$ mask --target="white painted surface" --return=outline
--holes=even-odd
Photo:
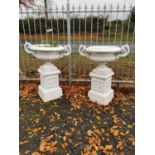
[[[119,59],[120,57],[124,57],[128,55],[130,51],[130,49],[128,45],[124,45],[120,48],[115,46],[94,46],[88,47],[81,45],[79,48],[79,53],[83,56],[85,56],[90,59],[101,63],[99,66],[94,69],[93,70],[90,74],[91,80],[91,89],[88,93],[88,96],[91,101],[96,102],[99,104],[104,105],[105,105],[109,104],[112,100],[114,96],[114,91],[111,87],[112,79],[112,77],[114,73],[111,68],[108,68],[105,64],[105,63],[113,61]]]
[[[40,84],[38,88],[38,93],[41,98],[44,102],[46,102],[60,98],[63,94],[62,93],[62,88],[60,88],[59,83],[59,74],[61,73],[59,69],[50,62],[52,60],[58,59],[64,57],[62,56],[67,56],[71,54],[71,49],[69,45],[65,46],[51,47],[51,45],[49,44],[43,44],[33,45],[27,42],[26,42],[24,46],[24,48],[27,53],[31,54],[37,58],[38,59],[45,60],[45,63],[39,67],[38,71],[40,74]]]

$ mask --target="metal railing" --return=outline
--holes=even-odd
[[[24,50],[23,45],[25,41],[28,41],[35,44],[40,43],[49,43],[53,45],[61,44],[64,45],[69,43],[72,48],[72,52],[71,56],[53,62],[61,71],[60,80],[73,81],[89,81],[89,73],[97,64],[97,63],[81,56],[78,53],[78,49],[80,44],[91,45],[115,45],[120,46],[124,44],[128,43],[131,49],[131,52],[129,56],[113,62],[108,64],[108,65],[112,67],[115,73],[113,77],[113,82],[121,82],[134,83],[135,77],[134,78],[135,72],[134,64],[135,52],[135,45],[134,40],[135,36],[134,29],[135,25],[134,18],[134,6],[128,6],[124,5],[122,8],[118,6],[114,8],[112,5],[108,6],[106,5],[102,6],[98,5],[96,8],[92,5],[89,9],[86,4],[83,8],[80,5],[75,7],[74,5],[70,7],[68,3],[67,6],[62,6],[61,8],[56,6],[48,6],[48,10],[40,7],[33,8],[20,8],[19,16],[20,16],[19,26],[20,36],[19,40],[20,56],[20,71],[25,79],[30,79],[34,80],[39,78],[39,74],[37,72],[38,67],[43,63],[41,60],[37,60],[32,56],[27,54]]]

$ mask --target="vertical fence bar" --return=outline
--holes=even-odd
[[[97,33],[96,42],[96,46],[98,43],[98,37],[99,25],[99,17],[100,5],[98,3],[97,12]]]
[[[121,33],[120,44],[121,46],[122,43],[123,36],[124,26],[124,15],[126,6],[124,2],[123,10],[122,21]]]
[[[53,25],[53,20],[52,22],[53,14],[52,10],[53,11],[51,4],[50,2],[50,14],[51,18],[50,16],[51,22],[50,21],[51,27],[51,31],[52,35],[52,39],[51,43],[52,41],[52,46],[54,46],[54,41],[53,30],[54,32]]]
[[[47,32],[48,34],[47,29],[47,24],[48,18],[48,14],[47,10],[48,12],[47,7],[43,8],[46,10],[44,10],[45,14],[45,27],[46,39],[47,45],[49,42],[48,35]]]
[[[19,54],[19,59],[22,59],[19,61],[22,61],[22,67],[23,65],[22,70],[23,68],[22,72],[23,74],[23,70],[25,75],[26,71],[24,58],[23,52],[24,52],[22,49],[22,45],[20,35],[19,37],[19,52],[21,53],[21,57]],[[20,67],[20,69],[21,69],[21,68]]]
[[[92,3],[91,10],[91,37],[90,42],[92,46],[92,40],[93,28],[93,12],[94,8]]]
[[[56,12],[57,20],[56,18],[57,22],[57,38],[58,36],[57,44],[59,44],[60,39],[59,35],[60,37],[59,32],[59,21],[58,8],[56,4]]]
[[[40,20],[41,15],[41,11],[38,5],[38,13],[39,23],[40,33],[41,43],[43,43],[43,38],[42,31],[41,18]]]
[[[105,25],[106,21],[105,23],[106,17],[106,13],[105,15],[106,11],[106,4],[104,4],[104,9],[103,22],[103,26],[102,39],[102,44],[104,44],[105,38]]]
[[[67,33],[68,41],[68,45],[71,46],[71,35],[70,22],[70,0],[67,0]],[[70,85],[72,81],[71,74],[72,70],[71,69],[71,55],[69,55],[69,60],[68,64],[69,66],[68,67],[69,79],[69,83]]]
[[[128,42],[129,36],[130,25],[131,21],[131,17],[132,5],[130,5],[130,12],[128,18],[128,24],[127,31],[126,42]]]
[[[26,41],[25,28],[25,27],[23,19],[23,15],[22,8],[20,6],[20,10],[21,18],[22,26],[24,34],[24,43]]]
[[[81,15],[80,17],[81,11],[81,6],[80,4],[78,8],[79,18],[79,24],[78,22],[79,26],[79,47],[81,43]],[[80,78],[81,70],[80,65],[78,65],[78,70],[79,76]],[[79,56],[79,58],[80,58],[80,57]]]
[[[29,38],[32,43],[32,40],[31,31],[29,17],[30,19],[29,14],[28,8],[26,8],[26,11],[27,15],[26,13],[27,17],[28,25],[29,37]]]
[[[85,21],[84,28],[85,26],[84,34],[85,42],[85,46],[87,44],[86,39],[87,41],[87,5],[85,4],[84,10],[85,14],[84,15]],[[84,67],[85,65],[84,70],[85,76],[87,74],[86,70],[87,68],[87,64],[85,62]]]
[[[110,40],[111,30],[111,20],[113,19],[110,19],[112,15],[112,8],[113,8],[111,3],[110,7],[109,16],[109,25],[108,38],[108,44],[110,44]]]
[[[72,48],[74,46],[75,36],[75,19],[74,21],[75,8],[73,4],[72,9],[72,21],[73,25],[71,26],[73,26],[72,31]]]
[[[87,27],[87,6],[86,4],[84,10],[85,8],[85,34],[84,32],[85,36],[85,46],[86,44],[86,39]]]
[[[37,35],[36,28],[35,15],[35,10],[33,8],[33,16],[34,28],[35,35],[36,45],[37,43]]]
[[[33,39],[31,29],[30,18],[30,13],[28,9],[28,7],[26,10],[28,19],[26,20],[28,20],[28,24],[29,34],[30,42],[33,43]],[[32,70],[30,70],[29,74],[32,75],[31,73],[33,73],[31,71],[33,71],[35,67],[35,58],[33,56],[29,55],[30,56],[28,57],[32,59],[29,59],[31,65],[30,68]],[[31,20],[32,21],[32,18]],[[32,66],[32,64],[33,64],[33,65]],[[31,23],[32,23],[32,22],[31,22]]]
[[[65,45],[66,44],[65,41],[66,40],[65,35],[65,24],[64,11],[64,5],[62,5],[62,14],[63,12],[62,16],[63,20],[62,18],[63,22],[63,40],[64,40],[63,44]]]
[[[24,18],[23,15],[24,14],[22,10],[22,7],[20,7],[20,10],[21,10],[21,20],[22,20],[23,33],[24,32],[24,42],[28,39],[26,38],[25,24],[24,24],[25,19]],[[26,58],[27,64],[28,64],[27,66],[28,66],[28,70],[27,71],[25,71],[25,73],[30,71],[30,62],[29,62],[29,58],[28,55],[26,54],[25,58]],[[24,51],[24,50],[21,50]],[[22,48],[21,48],[22,49]],[[26,67],[25,68],[26,68]],[[26,70],[26,69],[25,69]]]
[[[118,25],[118,17],[119,7],[119,3],[117,6],[116,19],[115,34],[114,35],[114,44],[116,44],[117,33]]]
[[[78,9],[79,17],[79,46],[81,42],[81,20],[80,19],[81,19],[80,15],[81,11],[81,6],[79,5]]]

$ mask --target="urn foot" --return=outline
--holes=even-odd
[[[58,87],[50,88],[51,89],[46,89],[42,88],[41,84],[38,88],[38,93],[40,97],[43,101],[44,102],[46,102],[60,98],[62,95],[62,88]]]
[[[111,102],[112,101],[114,94],[114,92],[112,88],[110,91],[104,94],[102,93],[100,93],[96,91],[91,90],[88,92],[88,96],[91,101],[96,102],[101,105],[108,105],[110,101]]]

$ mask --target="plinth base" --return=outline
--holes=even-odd
[[[57,87],[51,88],[47,90],[48,89],[43,89],[41,86],[41,84],[38,88],[38,93],[40,97],[44,102],[48,102],[48,101],[57,99],[61,97],[62,95],[62,89],[59,87]]]
[[[88,97],[89,97],[91,101],[96,102],[101,105],[107,105],[112,99],[114,95],[114,92],[112,88],[111,89],[112,75],[114,74],[111,68],[108,67],[104,64],[102,64],[100,65],[94,69],[93,70],[90,74],[91,80],[91,89],[88,93]]]
[[[96,91],[91,90],[88,92],[88,96],[91,101],[96,102],[101,105],[107,105],[110,101],[111,103],[112,98],[113,100],[114,92],[112,88],[110,91],[104,94],[102,93],[100,93]]]

